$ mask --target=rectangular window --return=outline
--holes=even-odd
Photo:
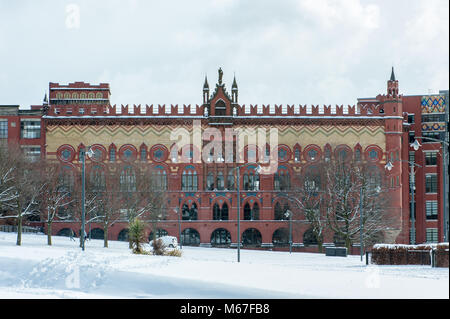
[[[38,121],[34,120],[21,120],[21,138],[26,139],[31,139],[40,138],[41,134],[41,123],[38,119]]]
[[[441,140],[445,139],[445,132],[424,132],[422,133],[423,137],[427,137],[435,139],[439,139]],[[422,142],[425,143],[437,143],[437,141],[427,140],[428,139],[423,139]]]
[[[116,149],[112,148],[110,150],[110,160],[111,162],[115,162],[115,156],[116,158],[115,150]]]
[[[24,147],[22,148],[24,155],[24,157],[28,160],[32,162],[35,162],[39,160],[41,156],[41,148],[38,146],[34,147]]]
[[[422,122],[445,122],[445,114],[423,114],[422,117]]]
[[[0,138],[8,138],[8,121],[6,120],[7,121],[2,120],[1,122],[0,120]]]
[[[428,174],[430,175],[426,175],[426,193],[437,193],[438,186],[437,183],[437,175],[435,174]]]
[[[415,162],[415,152],[409,152],[409,161],[411,162]]]
[[[415,123],[414,118],[414,114],[408,114],[408,123]]]
[[[429,220],[436,220],[438,217],[438,202],[436,201],[426,201],[426,219]]]
[[[409,132],[409,143],[414,143],[415,137],[415,132]]]
[[[430,165],[437,165],[437,152],[425,152],[425,162],[427,166]]]
[[[436,228],[427,228],[426,231],[426,242],[429,243],[437,243],[438,241],[438,229]]]

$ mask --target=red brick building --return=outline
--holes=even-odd
[[[429,135],[440,139],[446,138],[448,91],[436,96],[402,96],[399,91],[399,84],[393,73],[387,83],[387,92],[372,98],[360,98],[356,106],[242,105],[238,103],[238,87],[235,78],[229,95],[223,82],[220,69],[218,82],[212,95],[206,78],[203,88],[203,103],[199,105],[150,105],[118,106],[110,104],[109,84],[92,85],[80,82],[63,85],[50,83],[49,91],[50,103],[44,106],[43,125],[46,157],[60,163],[66,170],[74,187],[79,187],[81,165],[79,157],[80,149],[90,145],[98,156],[86,162],[87,177],[95,169],[101,170],[107,176],[113,170],[119,170],[130,180],[139,162],[160,170],[161,184],[168,193],[168,209],[166,219],[158,222],[158,235],[167,234],[179,237],[180,226],[184,245],[237,246],[237,213],[239,204],[241,224],[241,238],[244,246],[269,248],[285,244],[288,225],[284,213],[288,208],[283,200],[283,192],[288,191],[292,178],[326,156],[343,150],[352,156],[359,156],[372,163],[387,180],[392,199],[391,208],[396,218],[386,238],[390,242],[409,243],[412,224],[410,217],[409,165],[406,161],[412,160],[421,166],[416,170],[415,223],[415,242],[443,241],[443,207],[442,150],[439,143],[422,143],[422,147],[414,152],[409,143],[413,141],[412,132],[418,137]],[[270,174],[258,174],[255,165],[248,165],[240,170],[240,204],[237,197],[236,157],[228,158],[227,141],[248,164],[256,159],[278,155],[277,171]],[[248,140],[240,147],[235,147],[236,138],[227,139],[229,130],[266,129],[266,138],[270,129],[277,129],[277,145],[254,143]],[[316,249],[310,238],[310,226],[305,219],[294,219],[293,244],[298,251],[312,251]],[[199,156],[207,143],[205,136],[212,127],[221,137],[220,153],[211,153],[211,158]],[[108,232],[109,239],[126,239],[126,221],[114,224]],[[52,227],[55,234],[63,234],[69,227],[78,233],[79,221],[57,223]],[[92,223],[89,228],[93,237],[102,237],[101,225]],[[185,132],[191,139],[183,145],[176,142],[180,132]],[[324,242],[332,246],[336,238],[328,231],[324,236]],[[390,172],[384,168],[388,162],[394,163]]]

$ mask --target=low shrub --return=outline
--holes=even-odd
[[[438,244],[436,247],[435,254],[436,267],[449,267],[449,244],[447,243],[443,244]]]
[[[161,239],[157,239],[152,242],[153,254],[156,255],[164,255],[166,251],[165,245],[163,243]]]
[[[182,251],[178,249],[171,249],[173,250],[169,250],[164,254],[167,256],[181,257],[182,255]]]
[[[431,265],[431,250],[433,249],[433,245],[388,245],[378,244],[373,247],[372,251],[372,255],[371,262],[375,264],[382,265]]]

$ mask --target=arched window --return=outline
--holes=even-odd
[[[197,173],[194,168],[193,166],[188,166],[183,170],[182,177],[182,190],[187,191],[196,191],[198,187]]]
[[[272,242],[275,247],[284,247],[289,245],[289,232],[287,228],[278,228],[273,234],[272,238]]]
[[[279,167],[277,171],[274,175],[274,189],[277,190],[283,191],[284,190],[289,190],[290,188],[290,175],[288,169],[284,166],[280,167]]]
[[[182,245],[189,246],[198,246],[200,243],[200,236],[197,230],[196,230],[192,228],[187,228],[182,232],[181,239]]]
[[[89,232],[88,237],[94,239],[104,239],[104,233],[103,229],[99,228],[94,228]]]
[[[312,229],[308,229],[303,235],[303,243],[305,246],[310,245],[317,245],[318,243],[317,239]]]
[[[234,190],[235,184],[235,179],[233,170],[231,170],[228,172],[227,181],[227,186],[228,190]]]
[[[220,228],[214,231],[211,235],[211,241],[210,241],[212,246],[227,246],[231,244],[231,234],[226,229]]]
[[[246,171],[243,175],[243,189],[246,190],[255,191],[259,190],[259,175],[254,169],[250,168],[250,169]]]
[[[213,219],[216,220],[228,220],[228,207],[227,203],[224,203],[221,209],[218,203],[215,203],[213,207]]]
[[[195,202],[191,205],[191,209],[186,203],[182,206],[182,220],[197,220],[197,206]]]
[[[106,189],[106,184],[105,173],[102,167],[98,165],[96,165],[92,167],[90,174],[90,182],[91,190],[96,193],[102,193],[107,190]]]
[[[120,191],[125,192],[132,192],[136,191],[136,177],[134,169],[130,166],[125,166],[122,171],[120,175]]]
[[[96,98],[99,99],[100,99],[104,96],[101,95],[103,94],[99,92],[96,94]]]
[[[82,99],[86,99],[87,97],[86,93],[80,93],[80,98]]]
[[[300,160],[300,149],[297,147],[295,147],[294,152],[294,160],[295,162],[299,162]]]
[[[154,170],[152,172],[152,185],[154,185],[155,189],[158,190],[167,190],[167,175],[165,169],[161,166],[156,166]]]
[[[73,192],[74,186],[74,174],[72,168],[69,166],[62,166],[59,175],[59,187],[60,191],[70,192],[69,193]]]
[[[244,207],[244,220],[259,220],[259,207],[258,203],[255,202],[252,208],[249,203],[246,203]]]
[[[246,230],[245,230],[243,234],[242,235],[242,244],[245,246],[260,246],[262,241],[262,237],[260,232],[256,229],[254,228],[250,228]]]
[[[286,215],[287,211],[289,210],[289,206],[287,202],[283,205],[278,202],[277,202],[274,209],[274,219],[277,220],[289,220],[289,216]]]
[[[214,176],[213,172],[209,172],[207,176],[207,190],[214,190]]]
[[[221,100],[219,100],[215,105],[215,115],[218,116],[225,116],[226,114],[226,104]]]
[[[219,190],[223,190],[224,188],[224,177],[222,172],[220,170],[217,174],[217,189]]]
[[[316,192],[320,190],[321,186],[321,178],[319,169],[315,166],[312,166],[305,168],[305,171],[303,175],[303,186],[305,191],[310,193],[311,192]]]
[[[72,93],[72,99],[78,99],[78,94],[76,93]]]
[[[113,147],[111,147],[110,150],[109,158],[110,162],[115,162],[116,158],[116,149]]]
[[[128,241],[129,239],[129,232],[127,228],[121,230],[118,236],[118,241]]]
[[[88,98],[90,99],[94,99],[94,95],[95,97],[94,92],[93,94],[92,92],[88,94]]]

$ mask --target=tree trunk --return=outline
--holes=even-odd
[[[52,223],[50,222],[48,222],[48,228],[47,233],[48,245],[52,246],[50,245],[52,245],[51,231]]]
[[[108,248],[108,225],[105,225],[104,228],[104,247],[107,248]]]
[[[20,214],[17,220],[17,240],[16,245],[21,245],[22,228],[22,217]]]

